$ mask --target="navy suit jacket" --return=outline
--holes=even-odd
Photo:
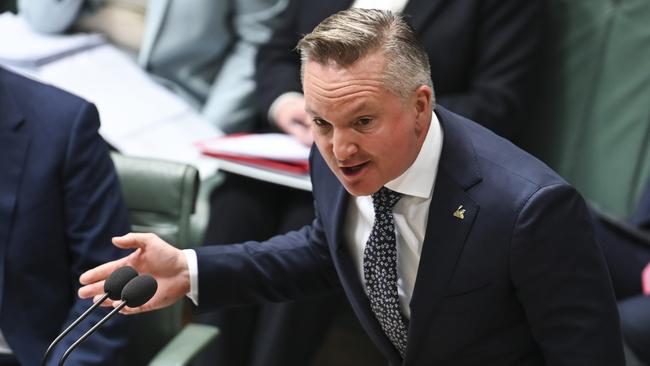
[[[110,244],[111,237],[129,232],[128,219],[117,178],[105,144],[98,134],[99,118],[95,107],[86,101],[57,89],[11,73],[0,68],[0,267],[0,327],[16,357],[25,366],[37,365],[50,342],[71,322],[90,306],[90,300],[80,300],[76,293],[79,275],[88,269],[127,254]],[[120,365],[120,352],[126,343],[126,321],[118,315],[78,347],[65,364],[74,365]],[[62,341],[50,358],[50,364],[56,364],[63,352],[84,332],[99,320],[108,311],[96,311]]]
[[[539,64],[543,25],[543,0],[409,0],[403,12],[412,26],[419,40],[429,57],[432,78],[439,104],[453,111],[478,122],[504,137],[513,138],[521,127],[524,115],[532,105],[531,87],[536,85],[533,79]],[[332,0],[322,1],[290,0],[284,17],[284,23],[275,31],[271,40],[260,48],[257,59],[256,77],[261,111],[266,115],[273,101],[284,92],[301,91],[299,54],[293,50],[301,37],[310,32],[324,19],[330,15],[350,7],[354,0]]]
[[[414,291],[410,304],[411,311],[407,355],[402,365],[590,365],[615,366],[624,364],[616,305],[604,260],[594,238],[584,202],[577,192],[544,164],[486,129],[438,106],[436,113],[441,123],[444,139]],[[317,217],[313,224],[298,231],[275,237],[264,243],[252,242],[228,246],[197,248],[199,271],[199,310],[250,301],[282,301],[342,286],[358,318],[373,341],[393,366],[402,362],[373,315],[343,235],[343,229],[350,196],[329,169],[317,150],[312,151],[311,170]],[[461,204],[465,210],[464,220],[452,215]]]

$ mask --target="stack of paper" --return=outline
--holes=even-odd
[[[106,42],[105,38],[99,34],[52,35],[41,34],[31,30],[22,18],[9,12],[0,14],[0,63],[8,66],[28,68],[35,68],[77,52],[91,48]]]
[[[38,76],[41,80],[83,97],[97,105],[102,122],[100,132],[107,141],[121,151],[128,152],[122,149],[121,143],[124,138],[146,134],[159,127],[163,122],[180,118],[194,112],[192,107],[174,94],[154,81],[144,72],[124,53],[111,45],[104,45],[46,65],[40,68]],[[196,137],[205,138],[212,135]]]
[[[271,133],[272,134],[237,134],[201,141],[198,145],[204,154],[226,160],[236,161],[277,170],[299,174],[305,174],[309,172],[308,160],[310,148],[302,144],[294,138],[288,135]]]

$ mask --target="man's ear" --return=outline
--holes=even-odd
[[[415,94],[415,107],[418,114],[422,113],[427,114],[431,111],[432,107],[432,100],[433,92],[431,88],[426,85],[422,85],[416,89]]]
[[[416,89],[413,99],[414,107],[416,116],[415,121],[415,131],[419,137],[422,131],[428,131],[427,127],[431,120],[433,91],[429,86],[423,85]]]

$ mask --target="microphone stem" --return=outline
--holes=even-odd
[[[78,318],[63,331],[50,345],[46,351],[43,357],[41,362],[41,366],[45,366],[48,357],[51,352],[54,348],[55,345],[59,343],[62,338],[64,337],[75,327],[82,321],[96,308],[108,298],[109,294],[105,293],[101,298],[90,307]]]
[[[120,304],[85,333],[66,350],[59,362],[58,366],[62,366],[69,355],[73,351],[76,346],[82,342],[91,334],[102,325],[111,317],[122,309],[126,306],[126,301],[122,301]]]

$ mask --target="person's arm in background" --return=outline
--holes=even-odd
[[[301,93],[302,88],[300,78],[300,61],[299,56],[294,49],[301,35],[296,31],[301,1],[290,0],[286,10],[282,16],[282,22],[268,43],[261,47],[257,55],[255,75],[258,91],[258,102],[260,110],[263,116],[267,116],[278,129],[294,136],[307,145],[312,142],[308,117],[304,110],[304,99]]]
[[[469,85],[466,92],[455,94],[442,94],[437,97],[439,103],[445,107],[477,122],[505,137],[512,138],[521,127],[519,124],[533,103],[533,91],[539,84],[535,83],[535,76],[539,74],[538,68],[541,58],[544,17],[543,2],[538,0],[525,1],[515,0],[491,0],[483,2],[481,13],[482,22],[477,27],[475,61],[468,77]]]
[[[68,143],[65,160],[62,164],[64,211],[69,250],[69,278],[76,286],[70,296],[74,301],[62,330],[90,306],[90,301],[79,299],[76,295],[79,276],[85,271],[102,263],[124,256],[126,252],[118,249],[110,243],[112,237],[125,234],[130,229],[127,210],[124,204],[118,179],[106,145],[97,132],[99,127],[99,118],[96,108],[91,104],[84,102],[79,109],[78,117],[73,124]],[[119,360],[127,343],[128,331],[126,318],[118,316],[113,318],[82,343],[70,356],[66,362],[72,365],[113,365],[120,364]],[[87,318],[58,345],[50,359],[53,363],[59,360],[64,351],[89,328],[108,312],[106,309],[98,309]]]
[[[86,0],[18,0],[18,12],[34,30],[45,33],[61,33],[70,28],[77,18]]]
[[[257,89],[255,79],[255,60],[259,47],[269,41],[274,28],[276,28],[287,5],[288,0],[242,0],[233,2],[232,12],[222,15],[228,17],[234,31],[234,44],[224,60],[221,68],[215,79],[205,104],[202,110],[202,114],[226,132],[250,131],[256,121],[257,113],[257,106],[255,100],[255,93]]]

